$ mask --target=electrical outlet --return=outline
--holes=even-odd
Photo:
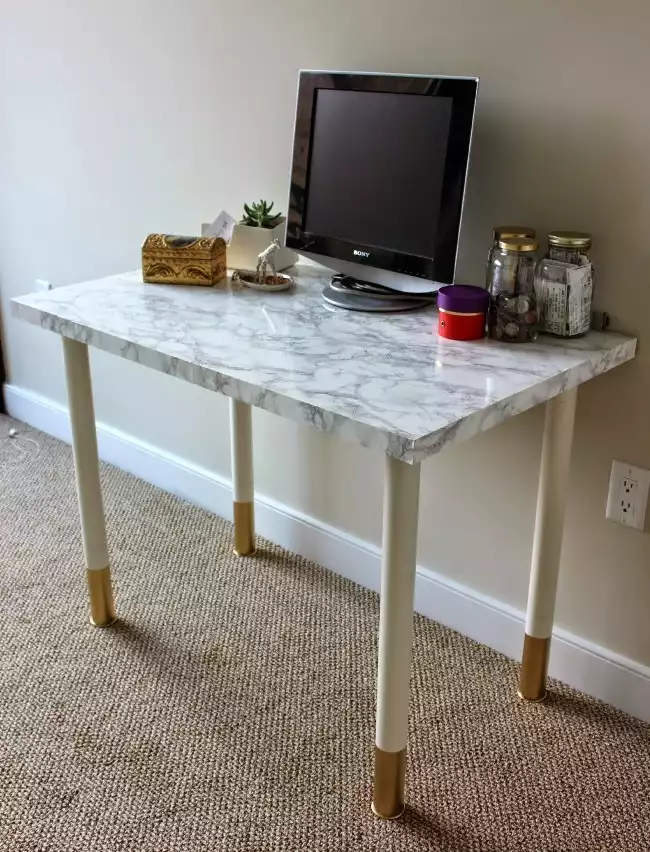
[[[41,279],[35,279],[34,285],[36,291],[48,291],[53,289],[52,283],[47,280]]]
[[[650,471],[632,466],[615,459],[612,464],[606,515],[609,519],[640,530],[644,529],[646,511],[650,486]]]

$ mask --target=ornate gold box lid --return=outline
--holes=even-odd
[[[211,286],[226,278],[227,274],[225,241],[218,237],[193,237],[162,234],[150,234],[145,240],[142,247],[143,280],[148,283],[159,283],[205,285]]]

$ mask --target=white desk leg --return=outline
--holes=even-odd
[[[250,405],[231,399],[230,405],[232,475],[233,481],[234,553],[239,556],[252,555],[255,551],[254,511],[253,458],[252,433],[252,414]]]
[[[63,346],[72,434],[78,498],[90,601],[91,622],[98,627],[107,626],[115,620],[115,615],[100,483],[95,422],[87,344],[63,337]]]
[[[576,389],[572,389],[546,402],[545,424],[542,451],[525,634],[519,690],[520,697],[532,701],[542,701],[546,696],[546,682],[552,632],[560,562],[577,393]]]
[[[375,760],[375,771],[372,810],[378,817],[389,819],[399,817],[404,809],[405,756],[407,743],[414,592],[416,565],[420,464],[410,465],[387,456],[385,466],[383,529],[383,545],[381,583]]]

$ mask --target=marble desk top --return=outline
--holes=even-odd
[[[295,267],[296,289],[275,294],[244,290],[144,284],[138,271],[12,299],[12,311],[18,318],[125,358],[368,447],[379,449],[406,462],[415,462],[485,430],[633,358],[637,340],[616,334],[595,332],[575,341],[541,337],[536,343],[514,345],[485,340],[467,343],[444,340],[436,335],[437,315],[433,308],[405,314],[373,314],[350,312],[327,305],[320,294],[331,273],[321,267],[304,264]]]

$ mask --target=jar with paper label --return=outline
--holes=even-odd
[[[518,238],[529,238],[534,240],[536,234],[535,229],[529,226],[517,225],[501,225],[493,228],[493,241],[488,254],[486,270],[486,289],[490,290],[490,282],[492,261],[499,250],[499,242],[501,239]]]
[[[538,263],[535,285],[538,306],[540,330],[547,334],[567,338],[584,336],[590,329],[593,294],[593,268],[588,252],[591,246],[591,235],[582,232],[554,231],[549,234],[547,255]]]
[[[490,301],[488,317],[488,331],[491,338],[505,342],[523,342],[537,339],[537,312],[535,290],[536,253],[538,249],[538,243],[527,237],[523,238],[503,238],[499,242],[490,267],[489,282]]]

